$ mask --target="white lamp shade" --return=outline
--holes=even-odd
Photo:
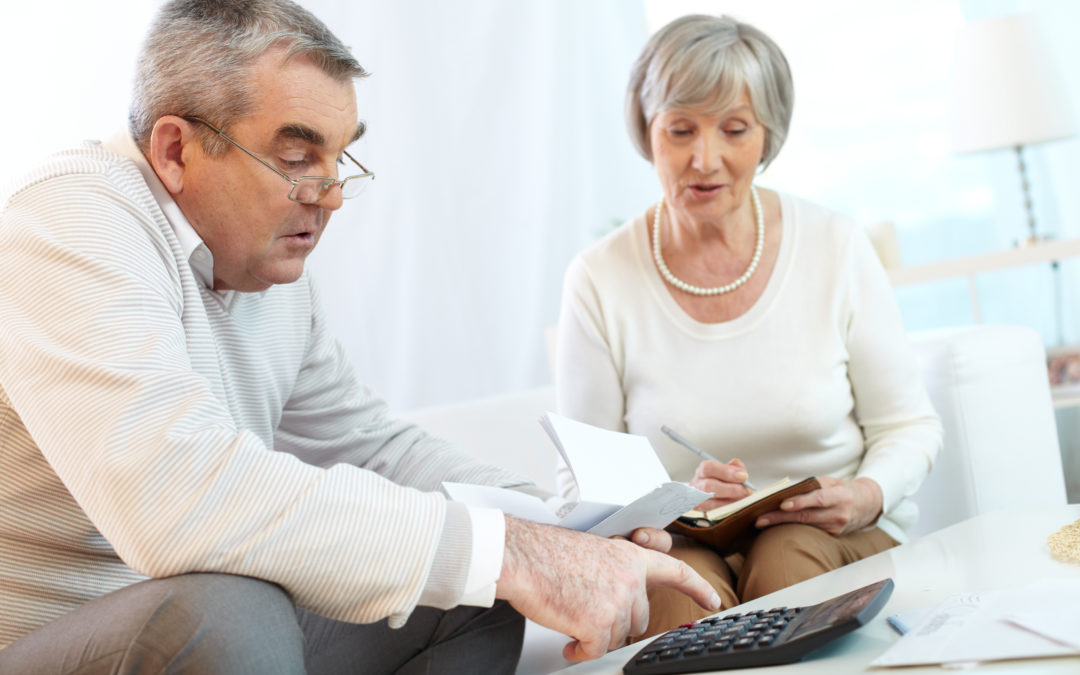
[[[1065,138],[1076,133],[1075,118],[1052,58],[1030,16],[1009,16],[970,22],[960,30],[956,42],[950,138],[953,150],[958,153],[1006,148]]]

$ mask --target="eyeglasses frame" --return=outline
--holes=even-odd
[[[278,175],[293,186],[289,193],[288,198],[294,202],[307,205],[314,204],[322,200],[335,185],[341,185],[343,190],[342,197],[346,198],[344,194],[344,184],[351,180],[369,178],[374,181],[375,174],[367,169],[344,149],[342,153],[361,169],[364,173],[337,179],[327,176],[302,176],[295,180],[268,162],[253,153],[212,124],[197,116],[179,116],[184,120],[201,123],[209,128],[222,138]],[[313,201],[301,201],[293,197],[293,193],[303,180],[319,180],[324,182],[318,198]]]

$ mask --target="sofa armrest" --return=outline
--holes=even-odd
[[[479,459],[517,473],[534,481],[540,487],[555,494],[556,449],[539,424],[539,417],[546,411],[553,411],[555,406],[554,386],[549,385],[520,391],[458,403],[430,407],[403,413],[399,416],[418,424],[434,435],[459,443],[469,453]]]
[[[1002,325],[980,325],[913,333],[909,337],[920,362],[930,400],[941,417],[944,430],[944,446],[930,475],[914,498],[920,509],[919,520],[910,533],[915,537],[991,510],[1066,503],[1063,471],[1046,368],[1045,352],[1039,333],[1027,327]]]

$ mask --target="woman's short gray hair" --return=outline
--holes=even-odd
[[[365,71],[341,42],[319,19],[290,0],[172,0],[161,8],[147,36],[139,56],[129,117],[129,130],[141,149],[147,150],[154,125],[164,115],[197,116],[225,129],[252,112],[254,93],[250,70],[257,59],[272,48],[283,47],[287,58],[302,56],[309,58],[330,76],[344,81],[366,75]],[[208,154],[219,155],[229,147],[223,139],[199,125],[200,142]]]
[[[755,115],[767,131],[761,166],[765,167],[776,157],[787,136],[793,107],[793,82],[786,58],[772,39],[756,28],[726,16],[687,15],[670,22],[651,37],[632,68],[626,99],[626,118],[631,137],[639,152],[649,161],[653,160],[648,127],[658,113],[674,108],[701,108],[717,114],[729,107],[746,87]]]

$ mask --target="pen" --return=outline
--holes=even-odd
[[[662,425],[660,430],[677,443],[688,449],[704,459],[720,462],[718,459],[695,445],[666,425]],[[756,491],[756,488],[747,480],[742,482],[743,486],[752,491]]]

